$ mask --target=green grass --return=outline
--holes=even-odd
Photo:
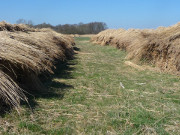
[[[51,82],[45,84],[50,87],[50,91],[35,95],[35,99],[33,106],[33,114],[28,107],[23,106],[20,112],[20,116],[16,111],[12,111],[9,115],[8,113],[1,119],[0,132],[3,134],[30,134],[34,135],[45,134],[53,135],[68,134],[123,134],[127,135],[132,134],[160,134],[164,135],[173,134],[180,134],[180,78],[174,75],[149,71],[140,71],[124,64],[126,53],[109,46],[94,45],[88,42],[89,38],[75,38],[77,46],[76,47],[80,49],[75,56],[75,59],[63,64],[61,62],[59,70],[56,73]],[[123,90],[122,85],[125,87]]]

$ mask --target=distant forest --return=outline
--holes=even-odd
[[[102,22],[93,22],[85,24],[84,23],[74,24],[67,24],[61,25],[61,24],[54,26],[50,24],[44,23],[36,25],[35,26],[31,20],[27,21],[23,19],[20,19],[15,22],[18,24],[26,24],[32,27],[37,28],[50,28],[56,31],[57,32],[65,34],[96,34],[106,29],[107,29],[107,27],[106,23]]]

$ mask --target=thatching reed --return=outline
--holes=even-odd
[[[24,24],[10,24],[3,21],[4,22],[0,22],[0,31],[12,31],[10,32],[19,31],[26,32],[28,31],[31,32],[29,31],[34,32],[39,30],[37,29],[35,29],[31,28]]]
[[[68,58],[72,58],[73,52],[72,45],[74,45],[73,38],[69,37],[69,36],[57,33],[49,29],[36,29],[30,28],[25,25],[14,25],[3,22],[0,23],[0,100],[12,107],[19,107],[21,99],[27,101],[25,94],[23,89],[38,90],[44,89],[38,76],[43,73],[53,73],[53,68],[55,68],[55,61],[59,60],[63,61]]]
[[[135,61],[135,62],[144,61],[154,65],[158,67],[164,71],[166,71],[174,73],[180,73],[180,23],[170,27],[160,27],[156,29],[146,29],[142,30],[138,29],[132,29],[126,30],[122,29],[116,30],[106,30],[92,37],[92,41],[95,43],[103,45],[112,45],[120,49],[127,51],[128,54],[126,58]]]

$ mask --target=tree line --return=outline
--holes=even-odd
[[[50,24],[44,23],[36,25],[35,26],[31,20],[27,21],[23,19],[20,19],[15,23],[20,24],[26,24],[32,27],[37,28],[50,28],[56,31],[57,32],[65,34],[96,34],[106,29],[107,29],[107,27],[106,23],[102,22],[93,22],[85,24],[84,23],[74,24],[67,24],[61,25],[61,24],[54,26]]]

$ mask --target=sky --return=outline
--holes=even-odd
[[[1,0],[0,17],[0,21],[4,20],[10,23],[15,23],[19,19],[32,20],[34,24],[39,24],[44,22],[49,23],[53,25],[62,24],[77,24],[81,22],[85,23],[92,22],[105,22],[109,28],[123,28],[127,29],[132,28],[141,28],[139,29],[148,28],[156,28],[159,26],[169,26],[175,24],[180,21],[180,0]]]

